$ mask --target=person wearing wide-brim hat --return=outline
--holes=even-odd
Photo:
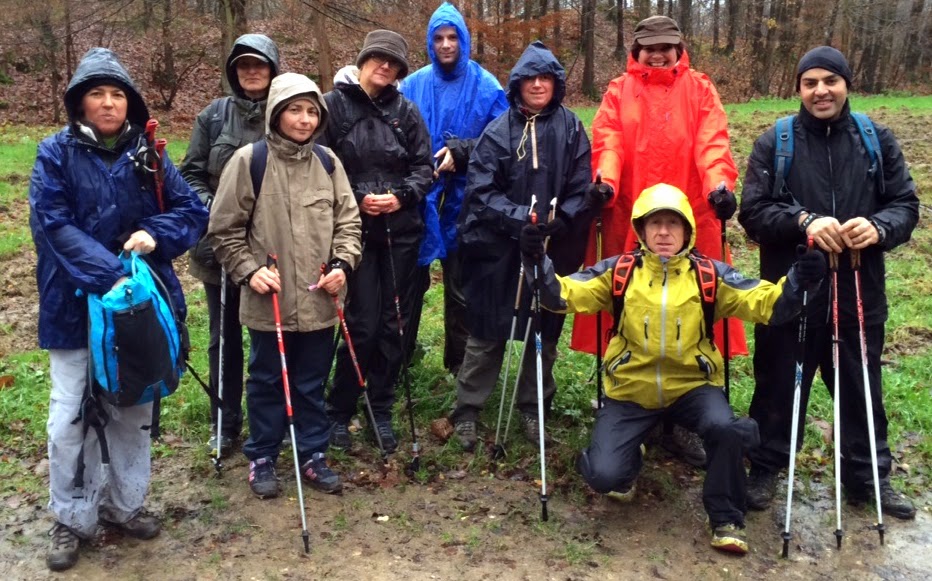
[[[36,273],[39,291],[39,347],[49,350],[51,389],[48,424],[50,499],[49,508],[55,518],[47,560],[50,570],[70,569],[78,559],[80,544],[93,538],[99,523],[114,527],[131,537],[149,540],[161,531],[160,521],[143,508],[150,478],[150,432],[153,403],[116,408],[101,400],[97,403],[110,418],[105,427],[110,464],[102,463],[102,447],[96,432],[75,419],[83,414],[88,372],[88,293],[103,294],[124,280],[124,268],[116,253],[127,250],[146,255],[150,266],[164,282],[180,317],[185,317],[184,295],[171,263],[195,243],[207,225],[207,211],[166,156],[163,160],[163,211],[160,206],[151,180],[143,180],[134,160],[144,143],[143,130],[149,115],[144,100],[115,54],[106,48],[93,48],[82,58],[63,97],[70,125],[40,143],[30,185],[30,224],[37,255]],[[83,451],[84,470],[75,474]]]

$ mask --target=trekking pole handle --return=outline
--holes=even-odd
[[[273,272],[277,271],[277,254],[269,252],[267,256],[266,266],[269,270]]]
[[[837,272],[838,268],[838,260],[839,254],[834,252],[829,252],[828,255],[829,270]]]
[[[852,270],[857,271],[859,270],[861,265],[860,254],[860,250],[852,249],[850,252],[850,256],[851,266]]]
[[[529,213],[531,223],[537,225],[537,211],[536,209],[537,199],[536,195],[532,194]]]
[[[145,128],[145,132],[146,138],[149,143],[153,145],[155,144],[155,135],[157,130],[159,126],[159,122],[153,118],[147,121]]]

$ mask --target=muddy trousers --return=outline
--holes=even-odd
[[[47,426],[49,463],[50,495],[49,509],[57,520],[84,538],[94,537],[100,515],[113,522],[128,522],[143,506],[150,480],[150,433],[148,429],[152,419],[152,404],[116,408],[101,400],[100,404],[111,418],[105,429],[110,457],[110,466],[102,464],[100,444],[96,433],[92,428],[84,435],[82,422],[73,423],[79,412],[87,379],[88,351],[84,349],[70,350],[49,350],[51,393]],[[85,464],[83,489],[74,486],[78,455],[83,446]]]
[[[712,526],[731,523],[743,525],[746,509],[746,476],[743,462],[747,449],[756,445],[759,440],[757,425],[752,419],[735,417],[721,388],[708,385],[691,390],[665,409],[646,409],[636,403],[605,398],[603,407],[598,411],[589,447],[583,450],[577,460],[577,469],[586,481],[596,492],[625,491],[633,484],[642,467],[641,445],[649,431],[666,416],[702,437],[707,456],[706,475],[703,488],[703,502]]]
[[[324,404],[324,385],[328,375],[333,351],[333,327],[311,332],[284,332],[283,335],[299,460],[303,463],[311,458],[312,454],[326,452],[329,438],[329,425]],[[276,333],[249,329],[251,341],[248,378],[246,383],[247,407],[250,434],[242,451],[252,461],[266,456],[276,459],[283,439],[290,438],[285,401],[280,353]]]
[[[444,367],[456,377],[463,362],[468,334],[466,326],[466,309],[461,282],[461,274],[462,262],[458,253],[451,253],[441,262],[443,274],[444,302]],[[408,341],[406,357],[410,362],[415,346],[415,340],[419,330],[424,296],[431,285],[430,266],[418,266],[416,287],[411,294],[411,315],[409,325],[405,332]]]
[[[239,437],[243,423],[242,402],[243,390],[243,346],[242,329],[239,318],[240,288],[227,277],[227,294],[225,304],[223,338],[224,345],[223,364],[223,424],[221,428],[222,435],[235,439]],[[208,355],[210,375],[209,383],[211,391],[218,394],[220,339],[221,285],[204,282],[204,288],[208,310],[210,338],[208,348]],[[215,426],[217,419],[217,408],[211,404],[211,424]]]
[[[794,386],[798,324],[771,327],[757,325],[755,329],[754,373],[756,385],[748,414],[760,425],[761,445],[748,453],[754,470],[776,473],[788,466]],[[873,479],[870,450],[870,441],[867,427],[859,333],[857,325],[840,326],[840,365],[839,370],[841,406],[841,480],[845,487],[859,492],[872,487]],[[879,474],[881,480],[888,478],[892,461],[891,453],[887,441],[887,420],[883,403],[880,360],[884,341],[884,324],[866,326],[865,331]],[[804,368],[800,404],[802,410],[806,409],[813,380],[817,368],[830,394],[834,392],[833,346],[831,326],[810,326],[807,331]],[[800,435],[805,426],[800,422]]]
[[[464,361],[457,378],[457,406],[450,418],[455,422],[462,421],[477,421],[486,401],[495,389],[501,372],[505,356],[506,341],[478,339],[470,336],[467,341]],[[537,403],[536,351],[532,334],[526,349],[519,383],[516,404],[522,413],[537,416]],[[557,388],[552,373],[557,354],[557,341],[542,340],[542,365],[545,400],[551,400]],[[523,344],[515,341],[508,386],[504,386],[510,395],[519,365],[520,355]]]

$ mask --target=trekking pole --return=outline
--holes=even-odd
[[[156,154],[156,158],[150,160],[150,170],[154,176],[155,190],[159,211],[164,213],[165,209],[163,190],[163,183],[164,179],[162,159],[167,142],[165,139],[156,139],[155,134],[160,123],[154,118],[147,121],[145,129],[145,134],[148,146],[154,150]]]
[[[542,521],[548,521],[546,477],[545,438],[543,388],[542,353],[541,319],[540,308],[540,288],[538,260],[535,260],[533,271],[534,286],[533,291],[533,314],[535,321],[536,376],[537,380],[537,397],[540,458],[541,474],[541,489],[540,496]],[[537,219],[536,209],[532,209],[531,218],[531,223],[536,225]],[[554,206],[556,200],[552,202]],[[532,200],[532,208],[534,207]]]
[[[600,410],[603,406],[603,399],[602,356],[602,312],[595,314],[596,320],[596,359],[597,367],[596,371],[597,393],[597,406]],[[596,263],[601,262],[603,249],[602,231],[603,225],[601,207],[596,216]],[[601,169],[597,170],[595,182],[598,186],[602,184],[601,173]]]
[[[272,292],[272,299],[277,339],[280,356],[286,408],[286,414],[289,426],[293,459],[296,475],[299,506],[302,524],[302,537],[304,545],[305,553],[309,553],[309,535],[307,527],[300,466],[295,431],[293,410],[291,400],[290,389],[282,330],[280,307],[277,292]],[[277,255],[269,253],[267,259],[267,268],[273,272],[277,272]]]
[[[407,408],[412,439],[412,458],[407,470],[412,473],[416,472],[420,469],[419,452],[419,445],[416,432],[413,411],[413,403],[411,395],[410,377],[405,359],[406,349],[404,331],[393,253],[393,248],[389,214],[385,214],[384,218],[391,276],[393,288],[394,302],[398,326],[398,330],[401,353],[401,371],[406,394]]]
[[[500,433],[504,407],[506,397],[510,367],[514,345],[514,336],[520,305],[523,284],[524,268],[522,263],[519,268],[516,296],[510,330],[506,347],[507,353],[504,377],[502,381],[502,389],[496,429],[495,441],[493,449],[493,459],[499,459],[505,457],[505,449],[500,438]]]
[[[723,359],[723,367],[725,379],[725,390],[726,400],[730,402],[730,343],[729,322],[728,318],[722,318],[723,332],[723,344],[724,348]],[[726,234],[726,219],[720,220],[721,228],[721,248],[722,262],[726,262],[727,239]],[[727,190],[725,182],[723,180],[716,189],[723,193]]]
[[[851,266],[854,273],[857,312],[859,327],[859,337],[864,389],[865,407],[869,438],[871,443],[870,448],[877,517],[877,523],[874,528],[878,531],[880,543],[883,546],[885,529],[883,522],[880,489],[880,484],[877,455],[871,391],[868,369],[868,359],[866,343],[863,305],[861,292],[860,269],[860,250],[852,249],[851,254]]]
[[[217,393],[217,416],[216,433],[217,451],[214,463],[217,477],[219,478],[222,474],[222,465],[221,461],[222,449],[222,407],[224,380],[224,352],[225,342],[224,338],[225,328],[225,314],[227,294],[226,283],[226,270],[221,266],[220,283],[221,281],[220,300],[219,343],[218,364]]]
[[[838,312],[838,254],[830,252],[828,256],[830,269],[832,274],[832,302],[831,306],[833,326],[833,365],[834,369],[833,420],[834,458],[836,509],[836,528],[835,533],[838,550],[840,550],[844,534],[841,523],[841,463],[840,448],[841,442],[840,419],[840,392],[839,385],[840,371],[840,342]]]
[[[330,294],[332,299],[340,322],[340,327],[350,355],[352,363],[356,373],[359,386],[362,393],[369,419],[373,427],[375,426],[375,417],[368,393],[368,388],[360,367],[358,361],[345,318],[344,310],[340,305],[338,294]],[[374,429],[376,440],[381,454],[383,465],[388,465],[388,454],[386,451],[380,435],[377,429]],[[321,264],[321,274],[326,270],[326,264]],[[311,285],[308,290],[316,290],[317,286]]]
[[[801,385],[802,386],[805,357],[805,346],[807,326],[807,313],[808,291],[804,291],[800,316],[797,343],[797,357],[795,371],[795,380],[792,413],[790,456],[788,472],[787,499],[787,505],[784,531],[782,535],[783,543],[782,558],[788,558],[789,542],[791,538],[790,528],[797,443],[798,437],[798,427],[801,420],[800,413]],[[813,249],[813,238],[808,236],[806,251]]]

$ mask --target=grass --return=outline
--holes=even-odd
[[[884,368],[885,401],[890,419],[890,443],[898,462],[910,466],[895,478],[912,493],[925,490],[932,481],[932,407],[928,386],[932,384],[932,258],[932,232],[921,223],[910,243],[887,255],[888,296],[891,304],[886,357],[895,363]],[[426,294],[420,338],[425,353],[410,372],[422,453],[421,468],[415,479],[424,484],[452,469],[464,469],[476,476],[485,476],[489,469],[510,475],[525,472],[532,481],[538,477],[536,446],[524,441],[513,421],[506,459],[493,463],[484,450],[464,455],[454,438],[442,445],[429,435],[427,427],[433,419],[448,415],[455,402],[455,381],[443,368],[442,286],[437,281]],[[39,350],[0,358],[0,376],[10,376],[13,383],[0,385],[0,498],[18,491],[38,491],[42,480],[24,467],[45,456],[45,429],[49,389],[47,355]],[[548,458],[549,483],[580,503],[585,497],[572,465],[575,452],[587,443],[592,424],[591,403],[595,393],[592,357],[568,350],[570,317],[560,342],[560,357],[554,371],[559,388],[549,429],[559,445],[551,447]],[[31,245],[27,224],[26,191],[38,141],[56,129],[0,126],[0,208],[0,261],[17,255]],[[932,150],[926,142],[932,123],[932,97],[880,96],[854,96],[855,109],[878,114],[898,132],[926,208],[932,203]],[[209,401],[190,375],[186,375],[177,393],[163,402],[162,431],[188,442],[205,442],[209,432]],[[727,106],[736,160],[746,159],[753,140],[778,116],[798,109],[798,101],[767,100]],[[187,294],[192,347],[191,364],[206,377],[207,311],[203,291],[199,288]],[[814,423],[808,422],[800,466],[801,478],[831,471],[831,449]],[[731,365],[732,402],[738,414],[746,414],[754,387],[751,359],[740,356]],[[751,276],[757,273],[757,254],[736,228],[729,232],[738,268]],[[205,451],[185,452],[169,443],[156,447],[160,455],[186,454],[196,473],[207,475],[213,469]],[[808,414],[811,419],[832,419],[831,401],[820,381],[813,388]],[[411,448],[403,394],[400,390],[394,426],[403,439],[399,449],[404,457]],[[678,484],[660,467],[648,475],[648,482],[669,498],[676,498]],[[565,547],[563,558],[571,563],[590,560],[593,548],[589,542],[573,542]],[[495,390],[481,419],[488,439],[493,439],[499,398]],[[179,161],[186,146],[183,137],[171,137],[169,151],[172,158]],[[576,111],[588,127],[596,108],[581,108]],[[483,531],[471,530],[462,541],[469,545],[478,543]],[[351,466],[354,456],[332,454],[342,466]],[[348,526],[345,515],[336,524],[337,530]],[[348,502],[349,510],[358,510],[358,498]],[[753,353],[753,334],[747,326],[750,347]],[[0,335],[13,332],[5,326]]]

